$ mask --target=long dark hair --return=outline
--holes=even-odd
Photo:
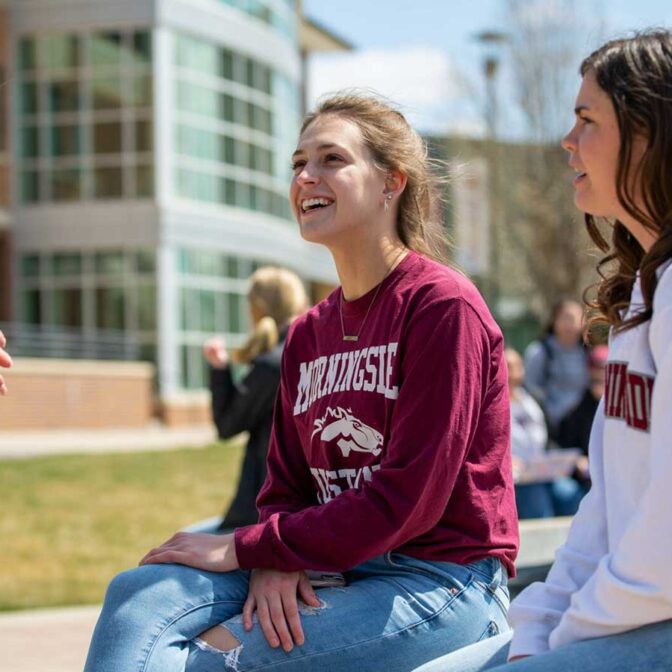
[[[597,269],[601,279],[597,287],[597,297],[588,304],[602,314],[592,321],[607,321],[617,331],[623,331],[648,321],[652,314],[652,306],[659,267],[672,257],[672,33],[662,29],[639,33],[629,38],[609,41],[584,60],[580,68],[580,74],[593,73],[600,88],[610,97],[618,122],[620,134],[619,159],[616,180],[616,189],[619,202],[626,212],[658,237],[647,253],[620,220],[615,221],[610,244],[602,235],[593,216],[585,214],[586,226],[593,241],[606,254],[598,264]],[[645,308],[626,320],[625,311],[630,301],[633,284],[639,268]],[[632,166],[633,147],[637,137],[645,137],[647,145],[642,160]]]

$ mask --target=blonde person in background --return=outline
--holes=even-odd
[[[12,362],[11,358],[8,353],[4,349],[6,345],[6,339],[0,330],[0,367],[9,368],[12,366]],[[7,395],[7,388],[6,384],[2,375],[0,375],[0,395]]]
[[[280,362],[286,334],[292,320],[307,310],[308,300],[301,280],[296,274],[285,268],[267,266],[260,268],[252,274],[247,295],[252,325],[252,330],[244,344],[229,355],[224,337],[216,337],[209,340],[203,346],[204,357],[210,366],[210,388],[212,395],[212,413],[219,437],[225,439],[244,431],[250,432],[236,494],[226,514],[218,527],[219,531],[256,523],[258,516],[255,501],[266,476],[266,459],[272,420],[274,401],[280,379]],[[250,366],[243,380],[238,385],[233,380],[231,363]]]

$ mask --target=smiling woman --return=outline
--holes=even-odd
[[[576,514],[566,543],[557,552],[546,582],[532,584],[511,604],[512,642],[509,634],[471,647],[423,667],[421,672],[509,672],[565,672],[647,672],[670,669],[672,657],[672,523],[670,518],[672,463],[670,440],[672,433],[672,83],[672,32],[655,31],[609,42],[585,59],[581,67],[582,83],[576,102],[576,123],[562,142],[576,171],[575,202],[584,213],[590,234],[607,255],[600,264],[602,277],[594,307],[601,312],[600,320],[611,325],[604,398],[597,411],[589,443],[591,488]],[[597,232],[596,217],[608,218],[613,233],[610,243]]]
[[[507,630],[507,577],[513,573],[518,541],[508,437],[509,409],[502,336],[478,292],[463,275],[435,260],[441,253],[439,203],[425,145],[399,112],[378,99],[343,94],[326,100],[304,122],[294,155],[290,202],[304,239],[327,246],[334,259],[342,286],[292,324],[286,340],[268,459],[268,477],[257,501],[259,524],[237,528],[234,535],[178,534],[143,557],[140,567],[113,580],[90,649],[87,671],[104,672],[141,666],[147,672],[268,669],[300,671],[317,669],[404,672],[439,655]],[[309,570],[342,574],[346,584],[313,589]]]

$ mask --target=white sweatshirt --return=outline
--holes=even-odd
[[[672,618],[672,263],[662,271],[654,297],[652,319],[638,327],[611,337],[605,394],[596,415],[589,446],[592,486],[574,519],[566,543],[557,551],[554,563],[545,582],[532,584],[511,604],[510,617],[515,631],[509,656],[532,655],[576,641],[624,632],[647,624]],[[638,280],[634,286],[628,315],[642,308],[641,288]]]

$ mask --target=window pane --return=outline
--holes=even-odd
[[[228,294],[228,328],[231,333],[240,333],[243,331],[243,327],[241,317],[243,301],[242,300],[242,296],[238,294]]]
[[[45,60],[44,67],[54,70],[77,67],[80,63],[79,52],[79,41],[77,36],[59,36],[44,37],[43,50],[41,55]]]
[[[142,250],[137,252],[137,273],[154,273],[156,268],[156,260],[155,253],[150,250]]]
[[[148,75],[141,75],[133,79],[132,99],[131,104],[136,107],[147,107],[151,106],[153,97],[152,86],[152,78]]]
[[[112,274],[117,275],[124,273],[126,269],[125,264],[124,256],[122,252],[118,251],[114,252],[97,253],[95,256],[95,270],[97,274],[106,275]]]
[[[77,275],[81,273],[81,255],[76,253],[72,254],[55,254],[53,258],[53,273],[58,276]]]
[[[244,58],[245,66],[245,78],[244,83],[251,87],[254,87],[254,80],[255,82],[254,73],[254,61],[248,58]]]
[[[200,292],[200,330],[207,332],[216,332],[215,306],[215,292],[204,290]]]
[[[94,153],[98,154],[121,153],[122,149],[122,126],[120,122],[114,122],[110,123],[98,123],[93,126],[93,135]]]
[[[97,168],[94,172],[94,195],[98,198],[113,198],[122,196],[123,192],[123,184],[122,171],[121,167],[107,167],[105,168]]]
[[[82,322],[82,295],[80,289],[54,289],[52,295],[53,323],[58,326],[75,327],[81,326]]]
[[[38,171],[23,171],[21,177],[21,198],[24,203],[38,202],[39,198],[39,186]]]
[[[25,278],[37,278],[40,274],[40,259],[39,255],[23,255],[21,258],[21,275]]]
[[[221,107],[219,116],[222,119],[229,122],[234,122],[234,99],[231,95],[227,94],[221,94],[220,99],[220,103]]]
[[[33,114],[38,112],[38,93],[37,84],[33,83],[24,83],[21,87],[21,111],[25,114]]]
[[[137,196],[142,197],[152,196],[154,192],[154,172],[152,166],[144,165],[138,165],[135,169],[136,188],[135,192]]]
[[[39,131],[38,127],[32,126],[26,126],[21,131],[21,155],[25,158],[34,158],[38,156],[39,152]]]
[[[185,331],[189,331],[196,328],[196,318],[199,305],[198,300],[198,293],[196,290],[186,289],[181,289],[181,328]]]
[[[34,70],[36,66],[36,41],[31,38],[22,38],[19,44],[19,66],[23,71]]]
[[[231,205],[235,205],[236,184],[234,180],[227,178],[223,180],[224,184],[224,196],[223,200],[226,204]]]
[[[137,32],[133,34],[132,42],[133,48],[133,60],[138,63],[149,63],[151,60],[151,51],[152,47],[151,36],[150,32]]]
[[[154,285],[141,285],[137,287],[138,295],[138,328],[142,330],[154,330],[156,327],[156,294]]]
[[[90,36],[89,41],[89,56],[90,62],[94,65],[112,65],[120,63],[122,50],[122,34],[118,32],[109,32]]]
[[[257,106],[255,112],[255,116],[254,127],[259,130],[268,134],[272,134],[272,118],[271,113],[267,110],[263,108]]]
[[[248,127],[254,128],[255,122],[255,110],[256,106],[252,103],[248,102],[246,106],[246,118],[245,122]]]
[[[57,201],[66,200],[76,200],[80,198],[81,194],[81,172],[77,169],[55,169],[51,174],[51,180],[52,198]]]
[[[48,89],[49,110],[55,113],[62,112],[78,111],[80,105],[79,86],[77,79],[70,79],[68,80],[60,81],[49,83]]]
[[[242,183],[238,183],[236,191],[236,206],[244,208],[250,208],[250,189],[248,184]]]
[[[123,329],[125,325],[124,310],[124,298],[123,289],[119,287],[107,288],[108,287],[96,289],[96,327],[104,329]]]
[[[221,49],[221,76],[229,80],[233,80],[234,66],[234,54],[230,51],[226,49]]]
[[[106,78],[96,78],[91,81],[91,92],[93,104],[93,108],[97,110],[108,109],[120,109],[122,101],[121,82],[120,77],[110,77]]]
[[[153,130],[152,121],[137,121],[135,125],[136,143],[136,151],[140,152],[151,151],[153,144]]]
[[[238,258],[234,257],[228,257],[227,262],[227,276],[231,278],[238,278],[240,270],[240,266]]]
[[[235,162],[235,142],[233,138],[226,136],[220,136],[220,161],[233,165]]]
[[[41,323],[41,295],[39,290],[29,290],[21,293],[21,320],[26,323],[36,325]]]
[[[51,133],[51,142],[52,156],[58,156],[79,155],[81,148],[79,126],[75,125],[52,126]]]

